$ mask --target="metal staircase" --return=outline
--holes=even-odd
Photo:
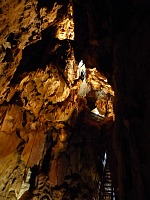
[[[107,161],[104,169],[102,178],[101,182],[100,193],[100,198],[98,199],[103,200],[115,200],[115,195],[112,181],[111,176],[110,168],[108,163]]]

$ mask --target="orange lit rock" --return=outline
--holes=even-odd
[[[55,186],[57,185],[58,181],[57,171],[58,169],[58,163],[57,159],[53,160],[52,161],[49,174],[49,179],[50,185]]]
[[[102,92],[106,94],[112,92],[109,85],[103,76],[94,69],[87,69],[87,77],[82,81],[78,72],[78,62],[75,60],[74,49],[74,32],[73,9],[71,1],[57,1],[59,2],[49,1],[26,0],[18,1],[19,0],[1,2],[0,12],[2,15],[0,25],[1,30],[0,59],[1,63],[0,70],[0,167],[0,199],[11,198],[20,198],[19,194],[23,185],[27,178],[28,170],[32,178],[28,183],[32,183],[30,189],[31,194],[23,194],[23,199],[25,199],[24,195],[27,195],[26,199],[35,199],[39,200],[44,199],[73,199],[69,191],[78,187],[82,192],[86,181],[89,187],[97,180],[96,162],[91,154],[96,152],[94,148],[97,141],[95,140],[92,144],[90,133],[99,134],[100,128],[99,123],[87,119],[90,110],[87,105],[89,96],[93,98],[95,103],[101,94],[99,91],[103,86]],[[66,188],[55,189],[55,186],[63,187],[64,183],[67,184],[68,192]],[[85,113],[80,123],[78,117]],[[106,105],[97,106],[103,109]],[[77,196],[82,199],[81,193]],[[91,196],[85,199],[92,199]],[[104,97],[101,101],[105,101]],[[76,136],[76,139],[71,139]]]
[[[17,136],[15,132],[11,134],[7,133],[2,131],[3,132],[0,132],[0,157],[2,158],[12,153],[18,152],[17,151],[17,146],[19,145],[20,141],[20,140]]]
[[[22,160],[24,161],[25,165],[29,167],[33,167],[34,165],[38,165],[40,160],[42,159],[44,151],[45,137],[44,133],[41,130],[39,133],[35,132],[31,132],[29,135],[29,140],[25,145],[25,147],[22,154]]]

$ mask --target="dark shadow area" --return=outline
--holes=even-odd
[[[34,165],[31,169],[31,173],[32,171],[30,181],[30,186],[29,191],[33,191],[35,188],[35,181],[36,177],[38,174],[39,170],[39,166],[38,165]]]
[[[69,1],[70,0],[56,0],[58,1],[54,0],[43,0],[45,1],[41,0],[38,0],[37,9],[39,12],[41,8],[47,8],[48,11],[52,9],[55,3],[57,2],[57,4],[62,5],[66,4],[67,5]]]
[[[14,84],[19,83],[19,82],[26,74],[27,73],[34,71],[38,69],[42,69],[44,70],[46,66],[50,63],[54,64],[57,67],[61,69],[65,69],[66,64],[65,60],[66,60],[68,55],[66,53],[69,48],[69,44],[73,45],[71,41],[67,40],[63,40],[61,41],[56,38],[54,38],[55,36],[55,27],[51,26],[50,27],[43,31],[42,32],[42,40],[38,41],[37,42],[26,47],[23,51],[22,59],[19,64],[10,83],[10,84]]]
[[[51,48],[55,45],[56,42],[54,38],[54,27],[50,27],[48,28],[42,32],[42,40],[38,41],[35,43],[28,46],[23,50],[22,59],[19,64],[10,83],[10,84],[14,84],[19,81],[21,77],[19,76],[21,75],[25,72],[29,72],[37,70],[39,68],[40,68],[44,69],[50,58],[49,52]]]
[[[56,1],[54,0],[50,0],[52,1],[47,0],[43,1],[44,0],[38,0],[37,9],[39,12],[41,8],[45,7],[50,10],[52,9],[54,4]]]
[[[121,33],[126,30],[135,11],[136,10],[131,0],[112,0],[103,1],[95,0],[94,2],[90,0],[87,2],[83,1],[79,1],[75,0],[73,5],[74,11],[75,35],[75,56],[77,61],[83,60],[87,67],[91,68],[95,67],[105,75],[110,83],[113,84],[112,77],[114,68],[113,64],[114,46],[116,41]]]

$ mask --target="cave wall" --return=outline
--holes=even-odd
[[[117,161],[113,167],[114,160],[111,161],[112,168],[115,168],[113,177],[116,185],[116,194],[120,200],[141,199],[146,200],[150,199],[149,194],[149,139],[149,46],[149,25],[150,21],[148,0],[143,1],[138,0],[88,1],[73,1],[72,8],[74,12],[73,17],[69,1],[60,0],[56,1],[28,0],[1,1],[0,9],[1,54],[0,75],[0,142],[0,181],[1,198],[13,199],[21,197],[20,191],[30,190],[22,198],[27,199],[31,198],[40,199],[44,198],[61,199],[91,199],[95,194],[97,199],[100,191],[96,191],[100,180],[101,163],[97,157],[103,157],[107,141],[102,139],[100,132],[101,128],[97,122],[86,121],[81,117],[82,123],[77,120],[78,116],[83,110],[88,111],[86,99],[78,95],[82,81],[77,76],[77,62],[83,59],[86,66],[100,70],[114,86],[116,98],[115,103],[115,126],[113,138],[113,147]],[[108,132],[108,139],[110,136],[112,130]],[[73,24],[75,32],[75,41],[73,31]],[[112,81],[113,70],[115,79]],[[71,20],[74,16],[74,24]],[[94,129],[95,135],[91,134]],[[86,157],[81,159],[81,155]]]
[[[78,67],[78,63],[75,58],[73,41],[74,37],[73,6],[72,1],[36,1],[25,0],[19,1],[7,1],[1,2],[1,20],[0,24],[1,30],[1,43],[0,50],[1,54],[0,77],[0,198],[3,199],[66,199],[86,199],[99,198],[99,186],[101,175],[102,165],[102,161],[108,141],[110,131],[105,135],[105,122],[100,126],[98,122],[87,118],[88,114],[90,110],[87,106],[87,101],[84,97],[86,93],[86,87],[93,88],[92,93],[97,97],[94,97],[95,103],[97,98],[101,93],[97,94],[98,90],[102,87],[103,99],[98,104],[99,110],[103,106],[103,114],[105,114],[107,101],[111,104],[108,111],[112,112],[112,100],[106,97],[109,92],[109,98],[114,96],[111,87],[103,76],[98,72],[89,70],[87,77],[91,74],[92,78],[87,79],[87,83],[82,81],[77,71]],[[108,120],[112,129],[112,117]],[[104,129],[102,133],[100,135],[100,129]],[[81,118],[78,118],[81,112]],[[92,79],[93,83],[89,83]],[[78,95],[80,93],[84,95]]]
[[[0,199],[19,199],[25,191],[30,189],[32,191],[41,184],[41,178],[44,186],[49,188],[61,185],[64,181],[64,177],[68,175],[69,167],[69,162],[66,151],[70,134],[70,129],[75,122],[78,114],[84,107],[86,103],[85,99],[77,95],[81,81],[77,76],[76,71],[77,66],[75,62],[74,54],[71,40],[73,36],[72,28],[71,13],[69,1],[48,2],[38,1],[6,1],[1,3],[1,45],[0,86],[0,119],[0,139],[1,143],[0,152],[0,181]],[[57,191],[44,193],[41,188],[38,193],[34,193],[37,199],[44,198],[52,198],[50,197],[42,197],[47,195],[54,196],[53,199],[58,197],[62,198],[61,189]],[[36,175],[46,173],[46,175],[39,175],[35,181]],[[33,198],[33,194],[25,199]]]
[[[149,108],[149,82],[148,84],[149,76],[149,12],[150,4],[148,0],[142,1],[131,0],[127,1],[115,1],[88,1],[86,4],[83,0],[79,6],[78,0],[76,6],[81,8],[81,12],[77,13],[77,25],[81,23],[83,25],[75,28],[81,33],[74,38],[78,45],[77,48],[82,56],[84,57],[86,64],[92,67],[95,66],[106,75],[111,83],[112,73],[116,100],[114,105],[115,109],[115,126],[113,140],[113,146],[115,150],[117,158],[117,170],[118,188],[116,192],[121,200],[126,199],[149,199],[149,161],[150,157],[149,152],[149,114],[148,116]],[[83,18],[79,20],[78,13]],[[111,78],[109,79],[109,74]]]
[[[118,40],[116,44],[115,55],[115,70],[114,74],[115,78],[116,110],[116,126],[114,140],[115,145],[118,158],[118,175],[120,190],[120,199],[149,199],[149,188],[150,184],[149,180],[150,176],[149,171],[150,164],[149,133],[149,89],[150,85],[148,80],[149,80],[150,69],[149,66],[149,54],[150,50],[149,27],[150,21],[149,8],[144,8],[137,12],[136,12],[132,20],[128,29],[122,33]]]

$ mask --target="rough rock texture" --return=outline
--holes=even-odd
[[[28,0],[16,1],[7,1],[1,2],[0,14],[2,15],[0,24],[1,38],[0,50],[1,54],[0,77],[0,199],[54,199],[86,199],[99,198],[99,188],[103,167],[102,162],[105,151],[106,152],[113,124],[113,112],[112,105],[114,94],[111,87],[107,82],[107,79],[95,69],[94,70],[86,69],[83,63],[79,68],[79,62],[76,61],[74,53],[74,31],[73,10],[72,1],[32,1]],[[105,121],[101,123],[102,118],[89,113],[91,109],[90,105],[96,107],[102,114],[108,118],[109,129],[106,125]],[[95,139],[97,142],[95,146]]]
[[[149,89],[149,54],[150,50],[149,33],[150,18],[149,11],[149,0],[107,0],[71,1],[59,0],[53,1],[33,0],[6,0],[0,2],[0,97],[0,199],[19,199],[23,200],[30,199],[35,200],[49,199],[56,200],[79,199],[83,200],[100,199],[102,176],[104,169],[104,154],[108,152],[108,159],[112,174],[113,185],[115,190],[116,199],[125,200],[149,200],[149,181],[150,177],[149,170],[150,165],[149,160]],[[114,93],[109,83],[113,83],[115,91],[115,117],[113,111]],[[114,81],[112,76],[114,68]],[[115,129],[113,124],[115,118]]]

